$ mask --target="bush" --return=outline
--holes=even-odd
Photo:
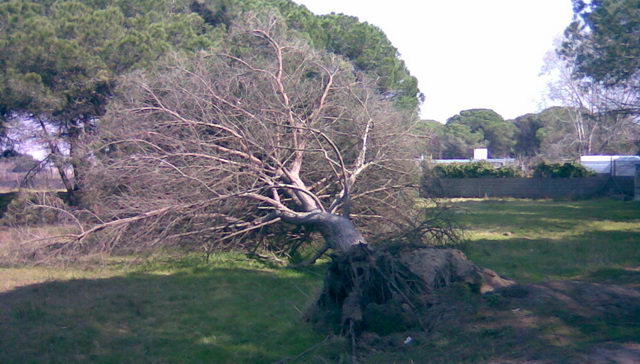
[[[8,205],[5,214],[0,220],[0,226],[44,225],[68,222],[69,216],[60,210],[65,210],[65,203],[54,193],[34,193],[20,192]],[[34,205],[45,205],[55,207],[51,208],[39,207]]]
[[[580,178],[594,176],[595,173],[587,169],[579,163],[575,162],[568,162],[564,163],[541,163],[536,166],[533,172],[533,177],[544,178]]]
[[[513,167],[504,166],[500,167],[496,167],[487,162],[481,161],[482,162],[461,163],[441,164],[435,165],[432,169],[425,172],[425,177],[448,178],[468,178],[491,177],[505,178],[514,177],[522,177],[523,173],[519,170]]]

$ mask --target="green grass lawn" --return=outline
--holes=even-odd
[[[82,363],[268,363],[295,356],[326,338],[316,332],[302,319],[304,310],[312,301],[322,282],[323,267],[300,270],[286,269],[271,269],[238,255],[217,255],[207,264],[196,258],[159,262],[122,270],[80,271],[58,271],[40,268],[22,269],[0,269],[0,280],[5,277],[12,281],[14,288],[0,294],[0,363]],[[347,350],[342,340],[335,339],[318,348],[315,354],[331,362]],[[21,280],[29,285],[19,286]],[[43,278],[45,282],[32,284]]]
[[[307,269],[272,268],[235,254],[219,254],[206,263],[197,257],[159,260],[134,266],[110,264],[90,269],[27,267],[0,268],[0,363],[270,363],[275,361],[321,363],[348,362],[348,344],[343,340],[316,333],[302,318],[321,286],[325,268],[321,265]],[[477,263],[522,282],[582,279],[594,282],[618,282],[638,286],[640,282],[640,207],[639,203],[603,200],[568,202],[513,200],[461,200],[452,203],[467,212],[460,216],[467,228],[468,241],[463,250]],[[498,298],[472,298],[464,292],[454,292],[466,306],[455,312],[462,322],[474,323],[465,328],[451,327],[435,330],[429,338],[410,348],[398,346],[386,352],[372,353],[365,363],[480,362],[511,353],[533,352],[550,344],[544,336],[547,332],[562,343],[550,358],[563,358],[569,347],[573,350],[595,341],[624,341],[640,334],[638,322],[605,321],[588,324],[571,315],[537,313],[536,331],[522,331],[513,324],[498,325],[491,307],[504,308],[504,315],[526,315],[534,311],[507,306]]]
[[[522,282],[535,282],[559,279],[579,279],[604,278],[603,273],[640,267],[640,203],[600,199],[584,201],[484,200],[467,200],[457,201],[453,204],[462,209],[461,221],[467,226],[466,234],[469,241],[464,250],[472,261]]]

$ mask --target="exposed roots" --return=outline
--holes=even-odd
[[[425,313],[432,303],[434,290],[454,284],[465,285],[478,294],[515,283],[489,270],[477,267],[458,250],[392,245],[373,250],[365,245],[358,245],[346,254],[334,257],[328,271],[323,290],[316,304],[311,310],[309,318],[318,329],[349,336],[353,339],[365,332],[371,332],[383,335],[414,329],[428,330],[429,317]]]

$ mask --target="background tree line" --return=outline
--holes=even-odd
[[[466,110],[448,119],[445,124],[435,121],[423,120],[416,127],[416,132],[425,134],[429,138],[424,147],[428,155],[435,159],[467,159],[473,157],[473,149],[477,147],[488,147],[493,158],[520,157],[524,158],[539,157],[552,161],[566,159],[573,159],[581,155],[594,154],[636,154],[640,152],[640,128],[633,118],[628,116],[623,118],[616,114],[605,115],[585,109],[555,106],[546,109],[538,113],[532,113],[520,116],[512,120],[507,120],[491,109],[476,109]]]
[[[345,57],[354,68],[372,78],[378,95],[408,113],[407,123],[415,119],[422,95],[396,50],[379,28],[342,14],[318,16],[289,0],[227,0],[129,1],[113,0],[67,1],[40,0],[26,1],[0,0],[0,134],[4,149],[11,149],[13,141],[6,133],[7,126],[20,121],[30,124],[26,137],[38,140],[49,152],[48,161],[57,167],[68,192],[73,195],[79,191],[85,179],[83,173],[93,162],[92,152],[85,147],[96,131],[121,77],[135,70],[149,69],[169,54],[179,53],[189,57],[203,51],[217,52],[228,47],[241,52],[247,45],[235,43],[228,37],[233,28],[243,24],[246,12],[277,12],[291,33],[318,49]],[[638,98],[639,0],[604,0],[588,2],[573,0],[575,15],[555,53],[547,59],[546,71],[557,76],[550,88],[550,98],[563,106],[506,120],[492,110],[482,109],[466,110],[450,118],[444,125],[430,121],[422,121],[414,130],[415,134],[427,135],[429,141],[418,147],[434,158],[469,158],[474,147],[489,146],[493,157],[540,157],[551,160],[577,157],[583,154],[634,154],[638,152]]]

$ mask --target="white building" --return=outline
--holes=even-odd
[[[495,166],[502,166],[515,164],[515,159],[511,158],[501,158],[491,159],[489,156],[489,152],[488,148],[475,148],[473,154],[473,159],[436,159],[432,160],[433,163],[438,164],[461,163],[467,163],[483,161],[487,162]]]

